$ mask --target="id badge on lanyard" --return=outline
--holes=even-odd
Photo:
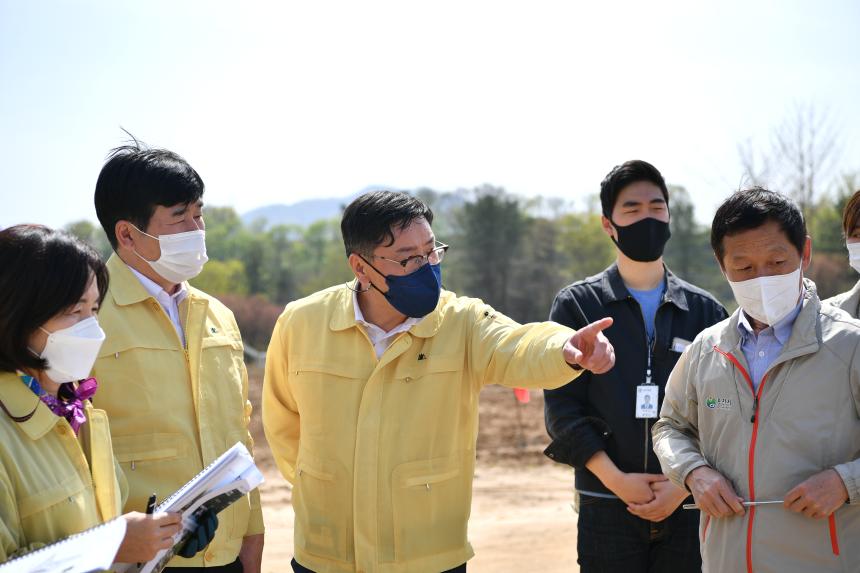
[[[659,405],[659,387],[652,382],[651,365],[651,348],[649,343],[648,362],[646,372],[645,383],[637,386],[636,391],[636,396],[635,417],[638,419],[649,419],[658,417]]]

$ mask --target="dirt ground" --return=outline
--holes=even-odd
[[[543,400],[541,392],[532,391],[529,404],[521,404],[515,400],[512,390],[495,386],[484,389],[481,397],[477,463],[469,537],[477,555],[469,563],[469,573],[501,573],[531,571],[546,573],[576,572],[576,515],[572,508],[572,469],[548,461],[541,452],[548,442],[543,423]],[[256,455],[267,479],[261,490],[267,530],[263,566],[264,573],[281,573],[290,571],[289,562],[293,554],[293,516],[290,486],[277,471],[262,432],[259,416],[260,370],[251,368],[251,399],[256,408],[252,424],[256,442]]]

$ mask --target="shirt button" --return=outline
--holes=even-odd
[[[758,355],[759,357],[763,357],[765,356],[765,352],[763,351],[759,351]]]
[[[61,435],[65,435],[66,433],[66,427],[58,424],[56,428],[57,433]]]
[[[205,555],[205,560],[207,561],[211,561],[214,559],[214,555],[210,552],[207,552]]]

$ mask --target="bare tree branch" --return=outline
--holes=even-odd
[[[804,212],[809,213],[816,203],[816,197],[834,182],[839,148],[839,130],[828,113],[817,108],[811,104],[797,104],[789,117],[772,130],[769,149],[757,151],[751,138],[738,146],[739,157],[745,180],[751,184],[766,186],[785,193],[795,198]]]

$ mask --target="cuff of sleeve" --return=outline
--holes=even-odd
[[[838,474],[842,480],[848,492],[849,498],[848,503],[851,505],[855,505],[860,504],[860,484],[857,479],[855,468],[856,462],[836,465],[834,469]]]
[[[670,472],[667,476],[675,485],[689,492],[691,492],[686,483],[687,477],[697,468],[709,465],[704,459],[691,463],[683,469],[678,472]],[[677,482],[674,478],[678,478],[681,480]]]
[[[594,454],[605,449],[603,444],[593,442],[573,447],[568,443],[557,441],[553,441],[543,452],[547,457],[556,462],[568,465],[576,469],[583,469],[586,463]]]
[[[554,461],[569,465],[576,469],[583,469],[592,456],[598,452],[605,450],[605,433],[603,437],[589,425],[584,425],[562,439],[556,439],[544,450],[544,454]]]
[[[553,325],[559,328],[559,332],[553,334],[547,342],[546,347],[547,354],[552,360],[547,363],[544,382],[541,386],[547,389],[553,389],[558,388],[574,380],[586,371],[580,367],[579,369],[575,368],[565,360],[563,350],[565,345],[575,332],[567,327],[561,327]]]
[[[598,452],[605,450],[605,445],[602,440],[594,440],[580,445],[572,449],[571,464],[575,469],[585,469],[587,462]]]

